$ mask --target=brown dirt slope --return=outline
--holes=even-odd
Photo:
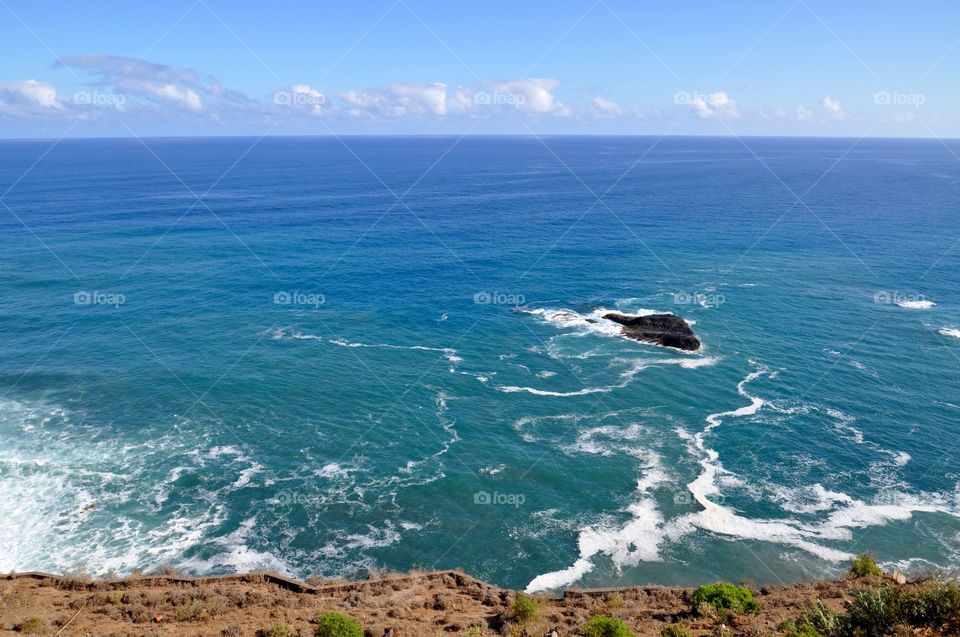
[[[305,583],[266,573],[197,578],[173,575],[100,580],[35,573],[0,575],[0,635],[26,634],[105,637],[112,636],[252,636],[278,622],[288,625],[296,635],[313,635],[312,619],[321,611],[337,611],[356,619],[371,637],[408,637],[464,634],[473,637],[499,634],[521,636],[524,631],[506,621],[515,593],[484,583],[456,570],[388,576],[356,582],[324,581]],[[721,622],[716,618],[696,618],[689,615],[691,589],[650,586],[595,590],[567,590],[562,599],[540,598],[539,616],[525,627],[525,635],[544,635],[555,626],[561,636],[572,635],[593,614],[610,614],[623,620],[642,637],[658,637],[664,624],[678,621],[690,629],[695,637],[715,634]],[[776,625],[785,618],[793,618],[817,599],[838,609],[854,587],[866,584],[862,580],[856,583],[844,581],[823,581],[763,588],[755,593],[764,610],[760,615],[732,616],[725,622],[732,635],[765,636],[774,633]]]

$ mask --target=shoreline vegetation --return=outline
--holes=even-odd
[[[417,572],[381,575],[358,581],[310,579],[304,582],[269,573],[192,577],[166,569],[157,575],[94,579],[79,574],[13,573],[0,576],[0,634],[107,636],[211,635],[225,637],[395,637],[452,635],[483,636],[682,637],[865,637],[960,634],[960,587],[952,581],[934,576],[907,578],[900,573],[884,574],[871,556],[863,554],[853,561],[845,579],[759,587],[747,583],[712,582],[695,588],[647,586],[595,589],[567,589],[555,596],[527,594],[499,588],[458,571]]]

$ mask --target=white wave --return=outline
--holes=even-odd
[[[774,494],[788,511],[805,514],[832,510],[826,520],[816,524],[787,519],[782,520],[748,519],[729,507],[711,501],[708,496],[720,495],[718,475],[730,473],[720,463],[718,453],[705,445],[705,436],[725,419],[756,414],[766,403],[761,399],[746,393],[746,384],[762,375],[773,377],[774,373],[761,366],[738,384],[738,394],[750,400],[750,405],[734,410],[709,415],[703,431],[693,436],[686,436],[693,451],[701,457],[701,474],[687,486],[702,511],[681,516],[669,524],[666,535],[673,539],[697,528],[732,537],[777,543],[797,547],[828,561],[841,561],[851,558],[851,553],[821,544],[822,540],[851,540],[853,528],[862,528],[910,519],[915,512],[938,512],[960,517],[956,502],[938,494],[911,494],[903,492],[882,491],[875,502],[869,503],[855,499],[846,494],[828,490],[819,485],[794,490],[782,489]],[[858,443],[868,444],[889,457],[888,463],[900,468],[909,461],[909,454],[881,449],[872,443],[864,443],[860,431],[855,439]],[[839,411],[827,409],[827,413],[846,428],[853,429],[849,424],[853,419]],[[796,499],[802,493],[803,500]]]
[[[701,474],[686,487],[703,510],[681,516],[670,523],[667,535],[672,538],[681,536],[696,528],[723,535],[795,546],[830,561],[838,561],[850,558],[849,553],[814,543],[808,536],[813,534],[805,533],[786,521],[776,520],[753,520],[740,515],[731,508],[712,501],[709,496],[721,495],[717,477],[726,472],[719,459],[719,453],[706,445],[706,437],[726,419],[755,415],[766,404],[764,400],[747,392],[746,387],[752,381],[763,376],[773,377],[777,374],[764,366],[751,361],[757,368],[737,384],[737,393],[751,403],[740,408],[708,415],[705,420],[707,424],[702,431],[692,436],[686,435],[692,449],[700,458]]]
[[[695,435],[679,430],[689,449],[700,459],[701,473],[686,486],[700,510],[664,522],[651,499],[642,498],[634,507],[643,519],[636,517],[622,527],[594,525],[581,530],[578,540],[579,557],[569,568],[537,576],[527,587],[528,591],[555,589],[576,582],[593,570],[596,555],[608,554],[618,569],[642,561],[657,561],[660,544],[700,530],[727,537],[775,543],[798,548],[826,561],[835,562],[851,559],[851,553],[828,543],[853,540],[853,530],[907,520],[917,512],[941,513],[960,518],[960,502],[955,495],[911,493],[883,484],[874,501],[862,501],[819,484],[791,488],[766,484],[765,489],[785,511],[800,515],[821,515],[819,522],[804,522],[794,519],[752,519],[719,502],[722,496],[721,488],[746,488],[746,482],[722,466],[717,451],[707,446],[707,439],[715,429],[730,420],[758,415],[769,403],[748,391],[748,384],[761,377],[775,378],[778,373],[751,361],[757,367],[737,384],[737,393],[749,402],[741,407],[708,415],[703,429]],[[605,455],[614,451],[628,452],[626,440],[642,438],[639,428],[596,427],[581,432],[571,450]],[[862,433],[852,427],[853,418],[837,410],[806,406],[788,409],[775,405],[771,408],[778,413],[808,413],[813,409],[823,411],[845,429],[854,431],[854,441],[869,446],[885,456],[886,460],[871,466],[871,471],[901,467],[911,459],[907,453],[886,450],[863,440]],[[638,492],[647,493],[669,479],[661,467],[655,465],[638,483]],[[531,419],[516,424],[525,425],[536,421]]]
[[[210,459],[216,459],[226,455],[233,455],[240,459],[247,459],[243,451],[234,445],[226,445],[224,446],[216,446],[212,448],[207,452],[206,457]]]
[[[567,392],[558,392],[522,386],[497,386],[498,390],[505,393],[513,393],[526,392],[531,394],[540,396],[563,397],[579,396],[597,393],[607,393],[623,385],[611,385],[609,386],[585,388],[578,390]]]
[[[214,538],[211,543],[219,550],[209,558],[192,558],[176,563],[182,568],[199,572],[227,571],[234,572],[270,571],[289,576],[294,575],[294,569],[286,562],[272,553],[251,548],[249,544],[252,535],[255,535],[256,515],[241,522],[237,529],[226,536]]]
[[[783,510],[799,514],[811,514],[832,509],[839,503],[850,503],[854,500],[846,494],[830,490],[818,483],[808,486],[792,487],[785,487],[778,485],[766,485],[773,493],[773,499],[778,502]]]
[[[314,340],[325,341],[334,345],[350,348],[377,348],[403,350],[439,352],[451,363],[458,363],[463,361],[456,349],[416,345],[400,345],[381,343],[370,344],[359,342],[351,342],[344,338],[327,339],[318,335],[306,333],[290,328],[280,328],[270,333],[273,340]]]
[[[519,310],[526,313],[541,317],[544,321],[562,329],[575,329],[577,334],[582,335],[593,334],[612,337],[621,337],[621,326],[602,317],[608,313],[618,311],[605,308],[598,308],[587,314],[582,314],[572,310],[551,308],[542,308],[529,310]],[[655,313],[649,310],[650,314]]]
[[[530,593],[557,589],[575,582],[594,569],[593,559],[600,554],[609,556],[618,568],[634,566],[639,563],[660,561],[658,547],[663,539],[663,517],[650,493],[667,479],[658,454],[647,451],[647,461],[643,475],[637,482],[637,490],[641,498],[624,509],[632,518],[620,527],[591,526],[581,529],[578,538],[578,559],[568,568],[539,575],[528,584],[525,590]]]
[[[461,439],[455,427],[455,420],[448,416],[448,400],[455,399],[443,391],[438,391],[434,399],[437,419],[446,434],[446,438],[436,437],[441,446],[437,451],[423,458],[416,460],[408,460],[404,466],[399,468],[400,476],[391,476],[370,486],[383,491],[389,490],[394,499],[397,493],[396,489],[425,485],[445,477],[444,466],[441,458]]]
[[[254,462],[251,466],[241,471],[240,475],[235,482],[231,485],[231,489],[239,489],[248,485],[251,481],[254,475],[261,472],[263,468],[260,464]]]
[[[584,416],[580,414],[562,414],[553,416],[529,416],[520,418],[514,422],[513,427],[521,436],[524,441],[529,442],[534,442],[538,439],[528,430],[534,428],[542,422],[559,421],[566,423],[578,423]]]
[[[359,348],[379,348],[418,351],[422,351],[441,352],[448,361],[452,363],[462,362],[463,360],[454,348],[442,348],[417,345],[409,345],[411,346],[388,344],[370,344],[355,342],[351,342],[342,338],[328,340],[332,344],[346,347]]]
[[[910,520],[915,512],[944,513],[957,516],[956,503],[936,494],[926,494],[920,495],[897,492],[891,492],[884,495],[879,502],[869,503],[851,499],[846,506],[830,514],[828,520],[817,528],[818,536],[828,539],[841,540],[849,540],[853,537],[850,529],[884,525],[890,522]]]
[[[361,549],[380,548],[390,546],[400,541],[402,538],[401,534],[396,530],[392,522],[386,519],[384,527],[378,528],[368,524],[369,533],[365,534],[350,534],[345,537],[346,542],[345,544],[346,548],[355,549]]]
[[[349,475],[349,471],[341,466],[340,464],[331,462],[325,465],[320,469],[315,472],[315,475],[319,477],[330,478],[341,478]]]
[[[567,392],[547,390],[524,386],[498,386],[497,390],[506,393],[515,393],[524,392],[539,396],[556,397],[568,397],[610,392],[625,387],[631,383],[639,373],[652,367],[667,365],[676,365],[686,369],[693,369],[715,365],[720,359],[716,357],[691,357],[686,358],[623,359],[617,358],[611,359],[611,364],[620,365],[627,365],[626,369],[619,374],[620,382],[604,386],[584,388]]]
[[[660,557],[657,550],[661,535],[659,528],[662,524],[663,518],[651,497],[630,505],[627,510],[632,516],[631,520],[622,527],[614,529],[595,527],[589,527],[581,530],[578,539],[579,558],[568,568],[539,575],[528,584],[525,590],[530,593],[561,588],[577,581],[594,569],[593,558],[601,554],[607,555],[619,566],[633,566],[643,561],[648,562],[659,561]]]
[[[472,372],[461,371],[459,374],[475,378],[478,382],[485,383],[489,382],[490,377],[497,374],[497,372],[480,373]]]
[[[708,415],[706,418],[708,425],[697,437],[702,442],[703,437],[713,429],[721,424],[723,418],[730,417],[739,417],[756,414],[765,403],[763,399],[748,394],[745,389],[747,384],[756,379],[765,375],[773,377],[777,374],[760,365],[758,370],[749,374],[737,384],[737,391],[739,395],[750,400],[750,404],[730,411],[720,412]]]
[[[960,338],[960,329],[956,328],[952,328],[944,327],[937,332],[942,335],[956,338]]]
[[[897,300],[896,305],[902,308],[911,309],[928,309],[933,307],[937,304],[932,301],[926,300]]]
[[[623,442],[634,442],[641,439],[648,431],[639,424],[635,423],[624,427],[612,425],[598,426],[579,431],[575,442],[564,447],[563,450],[569,453],[583,453],[607,456],[617,453],[646,457],[649,452],[635,445],[623,444]]]

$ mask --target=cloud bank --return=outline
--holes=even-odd
[[[19,121],[31,119],[51,127],[65,120],[90,122],[89,128],[122,134],[146,128],[177,134],[181,131],[257,131],[284,125],[288,131],[324,132],[334,128],[352,131],[447,132],[464,130],[471,121],[479,126],[475,130],[529,132],[532,128],[562,132],[636,133],[641,126],[678,132],[756,134],[766,132],[833,131],[871,121],[869,117],[841,104],[834,95],[810,96],[795,105],[757,105],[760,90],[749,85],[739,101],[730,90],[673,93],[673,106],[669,107],[670,95],[649,94],[647,108],[628,106],[591,88],[564,85],[558,78],[539,77],[483,79],[463,86],[440,82],[393,82],[371,87],[337,88],[319,85],[304,77],[286,86],[266,87],[264,94],[251,96],[224,86],[215,76],[198,71],[122,56],[96,54],[63,57],[55,61],[51,68],[69,70],[77,82],[66,84],[68,90],[42,79],[0,78],[0,121],[11,131],[27,130]],[[956,128],[958,118],[936,117],[917,111],[926,101],[925,96],[879,93],[886,101],[870,95],[880,122]],[[912,109],[906,113],[894,110],[903,102]]]

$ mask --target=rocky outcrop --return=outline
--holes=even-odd
[[[626,337],[636,340],[689,351],[695,351],[700,348],[701,343],[685,320],[678,316],[671,314],[657,314],[642,316],[631,316],[615,313],[604,314],[604,319],[610,320],[622,325],[622,334]]]

